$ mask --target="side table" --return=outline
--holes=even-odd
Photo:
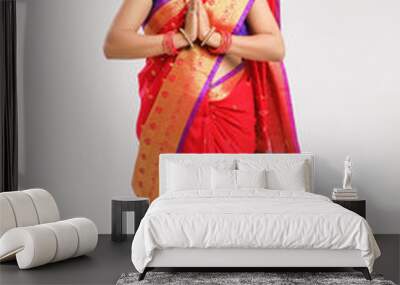
[[[366,200],[362,200],[358,199],[359,200],[331,200],[335,203],[338,204],[347,209],[356,213],[365,219],[366,219]]]
[[[149,201],[147,198],[133,197],[112,197],[112,241],[122,241],[127,238],[126,231],[126,212],[134,212],[135,217],[134,227],[136,232],[142,219],[144,216],[149,206]]]

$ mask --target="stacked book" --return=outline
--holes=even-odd
[[[357,200],[358,198],[358,194],[356,189],[348,189],[334,188],[332,195],[332,199],[337,200]]]

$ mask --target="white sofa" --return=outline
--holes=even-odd
[[[20,269],[27,269],[62,260],[83,255],[95,249],[98,238],[98,232],[94,223],[90,220],[86,218],[77,218],[60,221],[59,211],[56,202],[50,193],[42,189],[29,189],[29,190],[0,193],[0,262],[16,259]]]

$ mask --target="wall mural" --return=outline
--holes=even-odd
[[[136,39],[137,46],[149,47],[145,50],[139,51],[131,57],[142,57],[147,58],[145,66],[139,75],[139,90],[141,104],[137,125],[137,135],[140,142],[131,184],[136,195],[149,198],[153,201],[158,195],[158,156],[162,153],[298,153],[300,149],[297,138],[285,68],[282,62],[284,51],[283,43],[279,29],[280,23],[280,0],[229,0],[225,1],[203,0],[156,0],[152,5],[144,22],[140,21],[145,34]],[[130,9],[141,9],[146,11],[146,7],[130,7],[125,2],[116,18],[110,31],[105,50],[109,57],[129,57],[116,47],[115,32],[124,20]]]

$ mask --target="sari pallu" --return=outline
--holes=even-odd
[[[213,55],[196,45],[195,48],[181,50],[177,56],[160,56],[148,59],[144,68],[139,75],[140,94],[142,102],[137,125],[137,133],[140,140],[139,150],[132,180],[132,186],[137,196],[149,197],[151,201],[158,196],[158,159],[160,153],[168,153],[185,152],[187,147],[185,143],[198,111],[205,99],[223,57]],[[282,85],[283,65],[278,65],[272,69],[268,63],[248,62],[248,72],[252,77],[256,124],[255,128],[257,137],[254,142],[259,152],[298,152],[298,146],[292,117],[287,117],[291,112],[287,87]],[[244,22],[254,0],[237,0],[215,1],[208,0],[206,5],[212,25],[229,32],[236,34],[246,34]],[[173,30],[183,25],[185,14],[187,10],[186,1],[182,0],[160,0],[155,3],[151,13],[145,23],[144,28],[146,34],[158,34]]]

